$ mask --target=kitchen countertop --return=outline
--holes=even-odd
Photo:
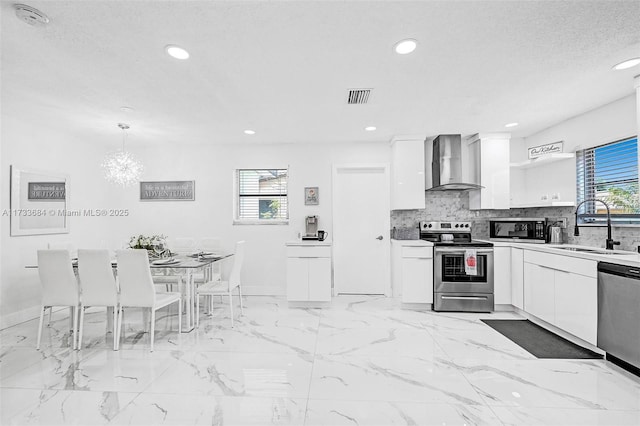
[[[428,247],[432,247],[434,243],[427,241],[426,241],[419,239],[409,240],[405,240],[391,239],[392,246],[393,245],[411,246]]]
[[[640,267],[640,254],[631,251],[613,250],[613,252],[617,252],[622,254],[610,255],[600,254],[596,253],[580,252],[562,249],[562,247],[568,247],[603,250],[605,249],[601,247],[585,246],[569,244],[554,245],[550,244],[538,244],[510,242],[502,242],[485,240],[494,244],[494,247],[512,247],[555,254],[559,254],[571,257],[576,257],[584,259],[599,261],[623,265]]]
[[[293,241],[288,241],[284,244],[287,246],[331,246],[333,242],[326,240],[322,241],[314,240],[291,240]]]

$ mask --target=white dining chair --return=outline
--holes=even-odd
[[[47,247],[48,249],[59,250],[68,250],[70,255],[71,259],[77,258],[77,251],[76,245],[69,241],[54,241],[52,242],[48,242]]]
[[[170,243],[169,248],[172,253],[183,254],[189,254],[194,252],[197,250],[195,238],[189,237],[179,237],[174,239]]]
[[[133,249],[129,250],[120,250],[116,251],[118,277],[120,289],[120,308],[118,317],[117,336],[119,342],[121,335],[122,319],[125,308],[133,307],[148,308],[151,314],[150,329],[150,342],[151,352],[154,348],[155,318],[157,310],[174,303],[178,303],[178,331],[181,332],[182,309],[181,294],[170,292],[156,293],[151,275],[147,251],[143,249]]]
[[[228,295],[229,301],[231,320],[231,326],[234,327],[234,322],[232,294],[233,290],[237,288],[240,301],[240,305],[241,315],[243,312],[241,282],[241,272],[244,256],[244,249],[245,241],[239,241],[236,243],[234,256],[232,257],[233,263],[228,279],[220,281],[209,281],[197,287],[196,294],[196,323],[199,327],[200,307],[200,296],[221,296]]]
[[[175,284],[178,288],[178,292],[181,292],[183,283],[181,277],[182,276],[170,274],[170,270],[163,268],[158,270],[154,270],[152,273],[153,279],[155,284],[164,285],[167,292],[171,292]],[[184,255],[194,253],[197,249],[195,238],[189,237],[178,237],[169,242],[168,248],[172,254],[180,254]]]
[[[199,245],[199,249],[204,252],[214,253],[218,254],[222,252],[221,239],[217,238],[205,237],[201,239]],[[221,273],[220,266],[219,262],[214,262],[211,266],[211,268],[209,272],[211,275],[207,277],[206,281],[221,281]],[[196,277],[196,282],[198,282],[198,277]]]
[[[221,281],[221,266],[220,262],[215,262],[208,266],[204,271],[204,273],[198,273],[194,274],[194,282],[199,285],[209,281]],[[210,237],[204,237],[200,239],[199,248],[202,252],[214,253],[219,254],[222,250],[221,239]],[[209,295],[208,313],[212,313],[214,304],[213,301],[214,297]]]
[[[71,307],[72,311],[72,324],[71,329],[72,347],[76,350],[76,344],[78,316],[79,292],[77,279],[74,273],[70,254],[68,250],[37,250],[38,264],[38,271],[42,288],[42,294],[39,325],[37,337],[37,349],[40,350],[41,339],[44,320],[44,315],[46,308],[52,309],[55,306]]]
[[[111,307],[113,310],[113,349],[117,350],[117,339],[116,335],[117,317],[119,308],[118,303],[118,289],[116,280],[114,276],[109,251],[105,249],[101,250],[96,250],[80,249],[78,252],[78,273],[81,291],[80,310],[80,321],[78,339],[78,349],[82,349],[82,341],[84,330],[84,316],[86,307]]]

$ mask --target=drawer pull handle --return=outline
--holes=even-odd
[[[441,296],[441,299],[446,300],[487,300],[487,297],[473,296]]]

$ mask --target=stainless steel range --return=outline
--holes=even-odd
[[[490,312],[494,311],[494,284],[493,243],[471,240],[471,224],[467,222],[419,222],[420,238],[434,243],[434,311]]]

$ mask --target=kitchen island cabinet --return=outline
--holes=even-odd
[[[331,302],[332,278],[331,243],[315,241],[311,242],[299,241],[287,243],[287,300],[293,302]]]

